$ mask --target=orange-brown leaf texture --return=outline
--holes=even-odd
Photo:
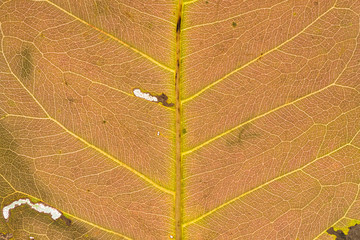
[[[360,1],[351,0],[0,0],[0,239],[70,240],[74,239],[195,240],[278,240],[332,240],[336,236],[348,236],[348,230],[360,220]],[[58,218],[25,204],[6,210],[18,199],[30,199],[33,203],[41,202],[61,212],[62,217]]]

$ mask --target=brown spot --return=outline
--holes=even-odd
[[[259,55],[258,60],[261,60],[264,54],[265,53],[260,53],[260,57]]]
[[[72,97],[70,96],[66,98],[69,102],[70,103],[74,103],[75,101],[76,100]]]
[[[22,79],[29,79],[32,77],[33,71],[34,70],[32,56],[31,52],[29,48],[26,48],[22,50],[20,54],[21,56],[20,69],[20,75]]]
[[[12,238],[13,238],[13,234],[11,233],[5,233],[7,234],[0,233],[0,240],[8,240]]]
[[[176,30],[177,33],[179,33],[181,29],[181,17],[180,15],[177,21]]]
[[[161,102],[164,106],[171,107],[175,105],[172,103],[167,103],[168,97],[163,93],[160,95],[154,96],[157,97],[158,101],[159,102]]]
[[[105,120],[103,120],[102,123],[105,124],[108,122]]]
[[[331,235],[335,235],[336,237],[336,239],[334,240],[355,240],[360,239],[360,225],[356,224],[354,226],[350,226],[349,229],[347,236],[342,230],[339,230],[335,231],[333,227],[327,230],[327,233]]]
[[[318,2],[316,1],[315,0],[313,4],[316,6],[318,6]]]
[[[69,226],[70,226],[72,222],[69,218],[67,218],[63,215],[61,215],[60,219],[62,219],[68,227]]]
[[[185,134],[187,133],[187,131],[184,127],[184,129],[182,129],[182,133]]]
[[[241,146],[245,140],[247,140],[255,138],[260,136],[260,134],[254,132],[250,129],[249,131],[250,126],[251,125],[247,124],[246,125],[242,127],[236,135],[232,137],[232,139],[227,140],[227,144],[231,146],[232,145],[237,145]]]
[[[236,22],[232,22],[232,26],[235,27],[237,26],[237,23]]]

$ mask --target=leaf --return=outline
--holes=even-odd
[[[134,1],[126,0],[119,1],[9,0],[0,2],[0,189],[1,209],[11,209],[8,215],[0,216],[0,231],[2,238],[25,239],[300,239],[334,239],[337,233],[350,237],[349,228],[360,222],[359,168],[360,164],[360,65],[359,24],[360,2],[344,0],[279,1],[245,0]],[[30,206],[46,206],[58,215],[53,218],[43,210]],[[15,206],[19,199],[27,199],[28,204]]]

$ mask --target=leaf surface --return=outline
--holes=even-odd
[[[359,222],[360,144],[360,67],[359,22],[360,4],[356,1],[336,0],[290,1],[272,0],[225,1],[209,0],[172,1],[160,0],[142,1],[124,0],[118,1],[10,0],[0,2],[0,196],[2,208],[21,198],[28,198],[34,203],[40,201],[60,211],[64,217],[54,220],[48,215],[24,205],[13,208],[9,218],[0,217],[1,237],[18,239],[183,239],[334,239],[327,231],[332,227],[347,234],[347,227]],[[159,100],[152,101],[134,96],[133,89]],[[63,219],[71,219],[70,225]]]

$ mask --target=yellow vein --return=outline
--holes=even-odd
[[[7,114],[1,118],[0,119],[1,120],[5,118],[12,117],[24,118],[28,119],[41,120],[49,120],[49,118],[47,117],[36,117],[24,115],[11,114]]]
[[[349,145],[351,144],[347,143],[328,153],[320,157],[316,157],[316,158],[300,168],[294,170],[282,175],[275,178],[265,183],[246,192],[237,197],[234,198],[224,203],[219,206],[196,218],[184,224],[184,228],[185,227],[198,221],[225,207],[226,206],[244,197],[249,194],[258,190],[268,185],[273,182],[274,182],[283,178],[299,171],[301,171],[308,166],[314,163],[319,159],[323,158],[332,154],[336,152]]]
[[[187,1],[182,4],[185,5],[186,5],[194,3],[200,1],[198,0],[189,0],[191,1]]]
[[[175,26],[175,23],[159,17],[155,15],[147,13],[148,12],[141,11],[136,8],[132,7],[131,6],[126,4],[122,2],[117,1],[118,4],[122,5],[139,13],[152,17],[157,19],[168,23],[174,26]]]
[[[134,174],[141,178],[156,188],[157,188],[162,191],[172,195],[175,195],[174,191],[168,189],[158,184],[147,177],[143,174],[134,169],[120,161],[111,155],[102,150],[94,145],[88,142],[79,136],[69,130],[59,122],[55,119],[51,117],[45,109],[35,97],[24,85],[12,71],[6,58],[3,52],[4,51],[2,51],[4,59],[5,59],[8,66],[9,70],[28,94],[31,96],[36,103],[43,111],[45,115],[59,126],[66,132],[86,145],[102,154],[108,158],[119,164],[121,166],[130,171]],[[1,41],[1,51],[3,48],[3,38]],[[3,35],[1,26],[0,25],[0,30]]]
[[[232,71],[221,78],[217,80],[205,87],[201,90],[193,95],[183,100],[182,99],[182,103],[185,103],[197,97],[209,89],[221,82],[225,79],[237,72],[241,70],[255,62],[259,59],[275,51],[283,46],[293,40],[301,34],[303,33],[316,22],[334,8],[334,6],[333,6],[319,16],[312,22],[302,30],[289,39],[285,41],[279,45],[274,48],[269,50],[261,55],[250,61],[238,68]]]
[[[175,106],[176,110],[175,114],[176,120],[175,132],[176,130],[175,141],[176,141],[175,150],[176,154],[175,159],[176,174],[175,189],[176,190],[175,197],[175,238],[178,240],[183,240],[183,231],[182,227],[183,217],[182,207],[183,209],[182,199],[183,201],[182,192],[183,191],[182,186],[183,173],[182,164],[182,143],[182,133],[181,94],[181,90],[180,86],[181,82],[181,36],[182,26],[183,8],[183,4],[182,0],[178,0],[177,14],[176,35],[176,70],[174,75],[175,85],[176,99]]]
[[[244,125],[264,116],[265,116],[279,109],[283,108],[287,106],[295,103],[301,100],[314,95],[332,86],[344,87],[343,86],[336,83],[342,74],[343,74],[352,58],[353,57],[355,52],[355,47],[352,54],[348,61],[341,72],[334,81],[333,83],[323,88],[311,93],[304,96],[289,103],[280,106],[265,113],[251,119],[231,129],[226,131],[221,134],[216,136],[201,144],[181,154],[183,154],[184,155],[194,151],[221,137],[240,127],[244,126]],[[360,33],[358,30],[358,34],[356,39],[359,37]]]
[[[105,228],[93,223],[83,219],[75,216],[69,213],[63,211],[55,206],[51,204],[53,207],[57,209],[64,214],[65,214],[70,217],[85,223],[91,226],[99,229],[104,231],[115,235],[120,236],[126,239],[130,240],[132,239],[124,235],[113,231]],[[8,183],[10,187],[14,189],[15,192],[22,194],[37,200],[38,201],[46,202],[45,201],[29,194],[15,189],[7,180],[1,173],[0,175],[7,183]]]
[[[112,160],[118,164],[131,172],[144,180],[160,190],[169,194],[174,195],[174,191],[168,189],[158,184],[141,173],[127,165],[117,159],[116,158],[97,147],[83,139],[69,130],[59,122],[48,115],[49,119],[53,121],[58,125],[66,132],[86,145],[100,153]]]
[[[41,54],[44,59],[48,61],[49,64],[53,66],[61,72],[64,73],[68,73],[73,74],[80,77],[85,79],[91,82],[91,83],[100,85],[108,88],[121,93],[125,95],[130,97],[135,98],[134,94],[131,94],[118,88],[113,87],[104,83],[99,82],[91,79],[81,74],[71,71],[64,71],[60,68],[52,63],[47,57],[43,55],[39,48],[32,42],[21,39],[17,37],[12,36],[12,38],[19,40],[19,41],[28,43],[33,45]],[[167,107],[162,104],[157,104],[160,106],[170,111],[175,111],[173,108]],[[132,61],[139,59],[140,57],[133,60]],[[143,99],[141,99],[144,101],[147,101]]]
[[[279,5],[283,4],[284,2],[288,2],[288,0],[284,0],[284,1],[279,2],[269,7],[263,8],[258,8],[245,12],[244,12],[240,14],[229,17],[225,19],[223,19],[211,22],[203,23],[204,24],[193,25],[183,29],[182,31],[186,31],[191,29],[206,26],[213,25],[219,23],[225,22],[230,20],[236,18],[256,12],[264,10],[270,10]]]
[[[212,142],[221,137],[245,125],[251,122],[261,118],[270,114],[277,111],[278,110],[286,107],[304,99],[319,93],[335,85],[334,83],[311,93],[303,96],[293,101],[279,106],[269,111],[257,116],[242,123],[212,138],[193,148],[187,151],[182,153],[182,155],[185,155],[193,152]]]
[[[48,0],[44,0],[47,2],[58,9],[70,16],[74,18],[82,23],[91,27],[103,34],[116,41],[135,52],[152,62],[158,66],[168,71],[173,72],[174,72],[174,69],[172,69],[156,60],[143,52],[133,47],[127,43],[112,35],[106,32],[95,26],[90,24],[82,19],[78,17],[64,9],[52,2]]]

